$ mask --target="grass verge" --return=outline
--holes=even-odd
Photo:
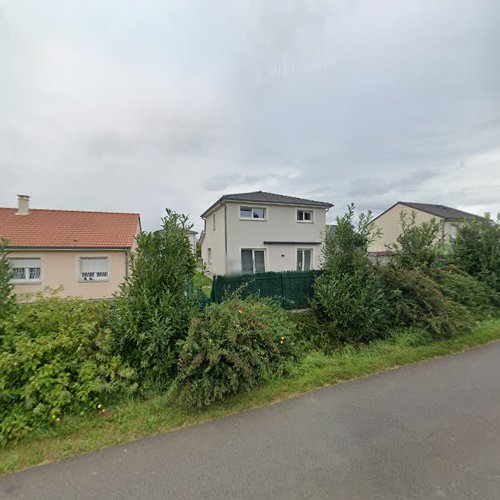
[[[419,361],[462,351],[470,347],[500,339],[500,320],[482,321],[471,334],[436,342],[421,344],[422,339],[420,335],[397,334],[388,340],[374,342],[368,346],[358,347],[347,346],[330,355],[317,352],[310,352],[294,367],[288,377],[273,379],[249,392],[231,398],[202,411],[190,410],[168,402],[165,396],[158,396],[148,400],[130,400],[108,409],[105,414],[80,417],[67,417],[56,427],[37,431],[16,444],[10,444],[0,450],[0,474],[17,471],[39,464],[51,462],[157,433],[166,432],[179,427],[192,425],[292,397],[300,393]]]

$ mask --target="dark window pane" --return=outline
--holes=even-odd
[[[252,250],[241,250],[242,270],[243,273],[252,273],[253,271],[253,261]]]
[[[29,279],[40,279],[41,274],[40,272],[40,268],[29,268]]]
[[[311,221],[312,219],[312,212],[304,212],[304,220],[307,221]]]
[[[265,209],[261,208],[254,208],[253,211],[253,218],[264,219],[265,217]]]
[[[304,212],[300,210],[298,211],[297,212],[297,220],[299,221],[303,221],[304,219]]]
[[[302,269],[302,260],[303,256],[302,254],[302,250],[298,250],[297,253],[297,271],[301,271]]]
[[[24,279],[25,279],[25,268],[14,268],[12,269],[13,275],[13,279],[19,280]]]

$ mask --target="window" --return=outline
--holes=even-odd
[[[212,260],[212,250],[213,249],[209,248],[207,250],[207,259],[209,264],[211,264]]]
[[[80,260],[80,280],[87,281],[106,281],[109,279],[108,266],[108,257],[81,257]]]
[[[13,273],[12,281],[18,282],[41,281],[41,258],[13,258],[8,260]]]
[[[245,249],[241,251],[242,269],[242,273],[248,273],[265,272],[265,265],[264,250]]]
[[[266,216],[266,210],[267,209],[263,208],[240,207],[240,218],[243,219],[251,219],[264,220]]]
[[[312,222],[313,218],[313,212],[309,210],[297,210],[297,221],[300,222]]]
[[[297,271],[309,271],[311,268],[311,264],[312,250],[300,249],[298,250],[297,251]]]

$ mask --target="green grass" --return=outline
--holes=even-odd
[[[327,385],[333,384],[431,358],[458,352],[471,347],[500,339],[500,319],[480,322],[473,333],[443,341],[426,343],[420,332],[403,332],[395,335],[389,340],[374,342],[368,346],[358,347],[346,346],[329,355],[317,352],[308,353],[298,364],[293,366],[289,377],[273,379],[249,392],[231,398],[202,411],[190,410],[168,402],[166,396],[158,396],[148,400],[129,400],[109,409],[102,415],[90,415],[82,417],[65,417],[57,427],[39,430],[16,444],[11,444],[0,450],[0,474],[24,469],[37,464],[51,462],[153,434],[169,431],[176,428],[192,425],[282,400]]]

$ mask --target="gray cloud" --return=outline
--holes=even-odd
[[[47,4],[31,0],[0,0],[0,152],[0,205],[14,205],[16,192],[30,192],[35,206],[43,207],[141,211],[145,228],[155,227],[166,206],[191,214],[197,227],[202,227],[198,215],[222,193],[261,189],[334,202],[331,219],[353,200],[359,209],[381,211],[399,199],[443,203],[479,212],[500,210],[498,191],[500,187],[500,65],[496,64],[500,47],[500,4],[494,0],[455,0],[408,2],[397,0],[330,0],[286,2],[253,1],[205,3],[188,0],[123,4],[117,0],[78,3],[54,0]]]

